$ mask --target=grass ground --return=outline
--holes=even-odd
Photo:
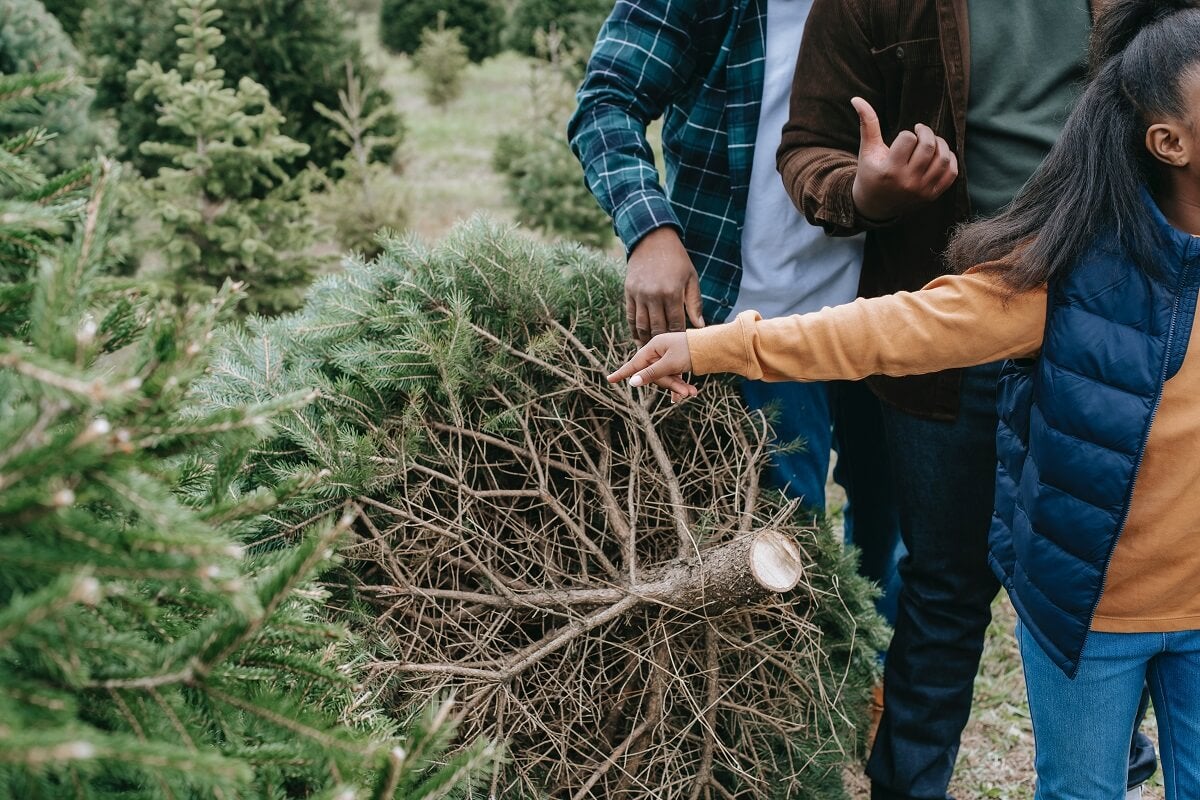
[[[492,151],[498,135],[520,124],[529,100],[530,61],[509,53],[471,67],[464,84],[464,95],[443,111],[430,107],[422,96],[419,78],[412,72],[408,58],[391,56],[378,49],[372,23],[364,20],[362,34],[407,121],[403,178],[411,199],[411,228],[424,237],[434,238],[446,232],[457,221],[482,210],[500,219],[512,219],[502,180],[491,168]],[[980,673],[976,682],[973,712],[964,737],[951,792],[960,800],[1033,800],[1033,742],[1019,657],[1012,632],[1015,618],[1010,603],[1000,598],[996,603]],[[846,782],[855,800],[866,799],[868,788],[859,768],[847,769]],[[1145,800],[1162,800],[1161,784],[1154,779],[1145,794]]]

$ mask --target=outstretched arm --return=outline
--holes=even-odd
[[[612,381],[631,378],[634,385],[655,383],[683,397],[696,393],[682,379],[682,373],[732,372],[751,379],[815,381],[857,379],[876,374],[899,376],[932,372],[1036,354],[1041,347],[1047,304],[1045,287],[1009,297],[993,270],[976,270],[966,274],[940,277],[921,290],[867,299],[813,313],[765,320],[753,311],[744,312],[732,323],[655,338],[611,377]]]

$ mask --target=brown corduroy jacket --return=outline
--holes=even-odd
[[[792,91],[790,114],[778,153],[778,167],[789,195],[808,220],[836,236],[868,232],[859,294],[867,297],[920,288],[946,271],[942,256],[954,227],[970,216],[963,151],[969,90],[969,35],[966,0],[815,0],[803,38]],[[944,138],[960,159],[960,178],[941,198],[883,226],[870,223],[857,215],[852,198],[859,142],[859,122],[849,101],[854,95],[867,99],[878,112],[885,141],[922,122]],[[961,372],[955,370],[905,378],[879,377],[868,379],[873,390],[884,400],[905,411],[933,419],[952,419],[957,415]]]

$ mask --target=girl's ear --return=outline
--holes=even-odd
[[[1173,167],[1187,167],[1198,154],[1195,152],[1196,142],[1186,127],[1174,122],[1167,123],[1157,123],[1149,127],[1146,134],[1146,146],[1150,153],[1161,162]]]

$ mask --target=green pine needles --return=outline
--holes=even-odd
[[[39,259],[46,256],[68,229],[70,221],[79,216],[83,206],[83,193],[92,178],[93,165],[84,165],[58,175],[46,175],[37,154],[55,138],[45,127],[37,126],[19,132],[0,141],[0,335],[11,334],[23,324],[32,290],[32,279]],[[61,71],[0,75],[0,119],[16,115],[35,116],[49,105],[73,97],[78,90],[78,80],[72,75]]]
[[[351,507],[356,515],[344,551],[348,568],[327,579],[338,614],[371,641],[370,684],[408,698],[451,690],[464,699],[463,738],[507,741],[510,759],[491,774],[487,796],[683,800],[702,796],[831,800],[841,797],[841,772],[856,750],[882,639],[869,588],[838,539],[758,483],[767,454],[765,419],[747,414],[732,381],[708,380],[700,401],[673,406],[654,393],[608,386],[603,377],[625,352],[620,270],[600,253],[575,245],[547,245],[478,219],[429,248],[412,238],[387,240],[381,257],[317,281],[299,312],[225,330],[212,374],[197,387],[211,409],[233,409],[316,389],[317,401],[279,415],[273,435],[256,447],[244,476],[247,490],[328,470],[318,489],[281,505],[262,534],[270,540],[296,537],[312,518]],[[788,596],[736,595],[723,606],[706,602],[715,588],[738,584],[749,568],[728,553],[764,529],[787,535],[802,553],[804,583]]]
[[[201,412],[190,400],[190,385],[208,369],[206,342],[237,299],[237,288],[227,283],[206,305],[178,308],[137,295],[107,296],[97,289],[114,179],[111,164],[102,162],[77,231],[67,244],[41,251],[24,335],[0,338],[0,597],[0,798],[19,800],[178,800],[182,798],[382,800],[450,797],[468,790],[496,754],[484,743],[445,756],[454,725],[448,706],[416,716],[406,731],[382,714],[355,675],[363,659],[354,641],[321,620],[326,593],[314,580],[334,561],[335,545],[352,520],[337,511],[309,521],[296,535],[257,551],[247,546],[278,502],[319,484],[323,476],[310,472],[249,492],[240,489],[245,459],[282,412],[296,412],[312,398],[307,391],[284,393],[262,402]],[[5,184],[21,177],[0,166]]]
[[[225,39],[214,24],[222,16],[216,0],[179,0],[180,68],[168,70],[141,60],[128,78],[137,87],[135,100],[153,96],[161,108],[159,124],[187,136],[187,144],[162,141],[142,142],[141,151],[171,163],[139,186],[139,210],[154,226],[143,244],[165,261],[165,277],[180,301],[206,289],[210,294],[228,278],[245,283],[250,312],[272,314],[296,307],[317,265],[311,250],[315,235],[303,203],[304,183],[288,177],[281,165],[306,155],[309,147],[280,133],[283,117],[272,105],[266,88],[243,76],[234,88],[227,85],[214,53]]]
[[[446,16],[443,12],[438,15],[436,28],[427,28],[421,32],[421,45],[412,56],[413,66],[422,75],[426,99],[432,105],[443,110],[461,95],[463,78],[469,64],[468,51],[461,38],[462,30],[456,27],[446,28]]]

